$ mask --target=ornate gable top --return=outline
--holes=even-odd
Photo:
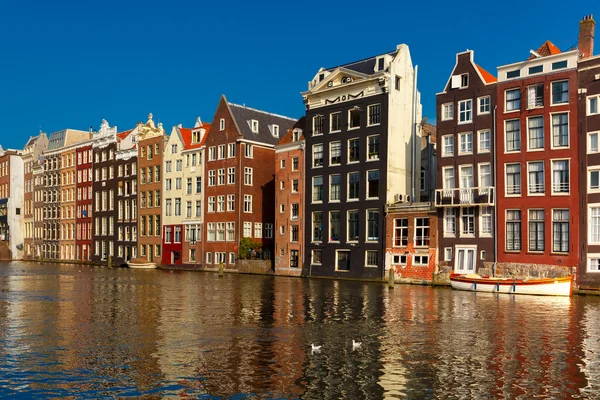
[[[157,128],[155,125],[153,119],[153,115],[151,112],[148,116],[148,120],[145,124],[139,123],[138,142],[143,140],[148,139],[159,136],[164,136],[165,133],[163,128],[162,123],[159,123]]]

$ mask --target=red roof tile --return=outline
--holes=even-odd
[[[483,78],[486,83],[490,83],[497,82],[497,78],[487,71],[480,66],[476,64],[476,66]]]
[[[126,138],[133,130],[133,129],[125,131],[124,131],[117,134],[118,139],[121,140]]]
[[[285,144],[290,143],[293,141],[293,130],[297,128],[304,130],[305,126],[305,117],[303,116],[298,120],[294,126],[287,131],[286,135],[283,136],[277,144],[277,145],[281,145]],[[299,141],[304,140],[305,136],[302,134],[299,139]]]
[[[543,57],[556,54],[560,54],[561,50],[551,42],[548,40],[542,44],[536,51],[539,55]],[[533,59],[537,57],[532,54],[528,59]]]
[[[183,146],[184,150],[188,150],[192,149],[199,148],[205,143],[208,135],[210,131],[211,124],[207,123],[202,123],[202,128],[206,129],[206,132],[201,142],[197,143],[192,143],[192,130],[197,128],[178,128],[182,138],[183,142]]]

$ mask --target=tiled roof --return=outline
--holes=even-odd
[[[422,132],[421,136],[423,137],[427,136],[431,136],[431,141],[435,143],[436,139],[436,126],[433,125],[428,123],[425,123],[422,128]]]
[[[125,139],[133,130],[133,129],[125,131],[124,131],[117,134],[118,139],[121,140]]]
[[[487,71],[480,66],[476,64],[476,66],[483,78],[486,83],[490,83],[497,82],[497,78]]]
[[[561,50],[551,42],[548,40],[542,44],[536,51],[539,55],[543,57],[556,54],[560,54]],[[536,58],[533,54],[527,59],[531,59]]]
[[[234,118],[242,136],[245,139],[272,145],[276,145],[280,141],[280,136],[274,136],[271,131],[272,125],[279,125],[279,132],[287,132],[297,121],[297,120],[283,116],[227,102],[229,107],[233,118]],[[259,124],[259,133],[253,133],[250,124],[250,120],[257,120]]]
[[[199,148],[204,144],[209,133],[211,124],[207,123],[202,123],[202,127],[206,130],[201,142],[197,143],[192,143],[192,137],[193,139],[192,131],[197,128],[176,128],[179,130],[181,137],[183,141],[183,146],[184,150],[188,150],[192,149]]]
[[[375,69],[376,58],[386,54],[395,57],[399,50],[394,50],[394,51],[370,57],[362,60],[356,61],[349,63],[330,68],[327,68],[327,71],[332,71],[338,68],[344,68],[370,75],[372,75],[376,72]]]
[[[287,132],[279,142],[278,145],[282,145],[287,144],[292,142],[293,138],[293,130],[297,128],[301,129],[303,132],[305,129],[305,123],[306,119],[303,115],[294,125],[294,126],[287,131]],[[305,137],[303,133],[302,133],[299,139],[300,140],[304,140]]]

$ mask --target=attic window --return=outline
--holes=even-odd
[[[384,69],[384,58],[382,57],[377,60],[377,71],[380,71]]]
[[[509,71],[506,74],[506,78],[508,79],[520,77],[520,71],[518,68],[517,70]]]
[[[272,135],[275,137],[279,137],[279,126],[274,124],[273,126],[272,124]]]
[[[451,78],[451,88],[455,89],[456,88],[461,88],[459,89],[467,88],[469,83],[469,75],[467,74],[463,74],[459,75],[453,75]]]
[[[467,74],[463,74],[462,73],[461,78],[460,88],[464,88],[468,87],[469,83],[469,75]]]
[[[319,82],[323,80],[325,76],[324,73],[320,73],[322,74],[319,74]]]
[[[200,138],[201,136],[200,131],[196,131],[192,132],[192,143],[198,143],[200,142]]]
[[[259,122],[256,120],[252,120],[250,121],[251,127],[251,129],[253,133],[258,133],[259,129]]]
[[[299,141],[300,135],[300,131],[298,130],[294,130],[293,133],[293,137],[292,141],[295,142]]]
[[[225,122],[224,118],[221,118],[220,121],[220,129],[222,132],[225,128]]]
[[[530,75],[539,73],[543,72],[543,65],[539,65],[539,66],[530,67],[528,73]]]
[[[552,68],[550,69],[555,70],[560,69],[567,68],[568,64],[567,60],[563,60],[565,61],[561,61],[552,63]]]

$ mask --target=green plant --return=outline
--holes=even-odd
[[[245,237],[240,240],[239,247],[239,256],[238,254],[239,259],[250,259],[252,250],[259,254],[262,250],[262,243],[257,240],[247,237]]]

